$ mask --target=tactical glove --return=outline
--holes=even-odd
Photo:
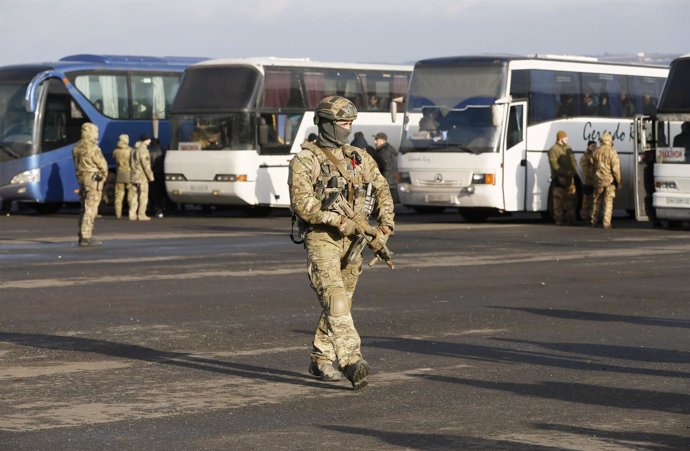
[[[345,237],[350,236],[355,234],[357,230],[357,225],[355,222],[344,216],[341,215],[340,222],[337,226],[340,233]]]

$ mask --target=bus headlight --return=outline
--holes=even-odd
[[[214,176],[214,181],[225,182],[245,182],[249,179],[246,174],[218,174]]]
[[[166,174],[165,176],[165,180],[168,181],[186,181],[186,177],[182,174]]]
[[[401,183],[405,183],[410,184],[411,182],[411,180],[409,172],[400,172],[398,175],[398,182]]]
[[[11,179],[10,184],[26,184],[40,181],[40,170],[37,168],[28,170],[16,175]]]
[[[675,181],[656,181],[655,184],[655,188],[658,190],[676,190],[678,189],[677,185]]]
[[[491,173],[476,173],[472,175],[472,184],[480,184],[495,185],[495,174]]]

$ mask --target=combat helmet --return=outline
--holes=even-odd
[[[357,117],[357,110],[354,104],[347,98],[334,95],[323,98],[316,107],[314,113],[314,123],[318,125],[321,117],[322,118],[328,121],[354,121]]]

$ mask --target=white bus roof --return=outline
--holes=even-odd
[[[411,72],[414,65],[375,64],[369,63],[351,63],[314,61],[308,58],[291,58],[269,57],[253,57],[249,58],[220,59],[207,60],[190,67],[249,65],[261,68],[273,66],[284,67],[305,67],[318,68],[341,69],[378,70],[394,70]]]

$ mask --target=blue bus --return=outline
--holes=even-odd
[[[170,141],[169,108],[177,91],[185,67],[205,58],[183,57],[120,56],[83,54],[64,57],[57,62],[19,65],[0,67],[0,200],[6,205],[14,201],[29,204],[42,213],[56,212],[64,203],[79,202],[79,194],[72,157],[72,146],[79,140],[81,125],[88,120],[99,127],[99,144],[112,169],[114,165],[112,154],[120,134],[128,134],[132,143],[143,133],[157,137],[162,147],[167,149]]]

